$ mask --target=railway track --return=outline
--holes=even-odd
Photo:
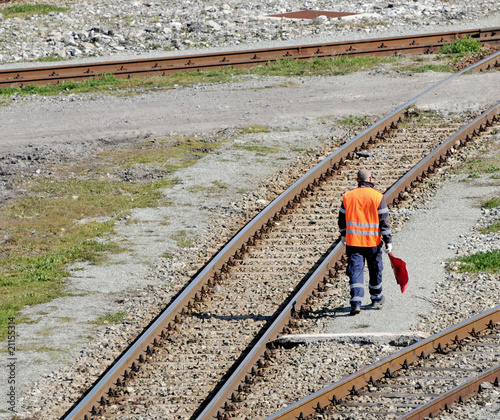
[[[449,413],[453,412],[452,405],[480,393],[482,383],[490,382],[498,386],[500,378],[499,347],[500,307],[496,307],[488,311],[406,348],[323,389],[269,417],[265,420],[317,418],[320,414],[322,419],[365,418],[381,418],[420,419],[439,414],[443,410]]]
[[[307,330],[307,321],[301,321],[302,317],[313,321],[329,308],[347,306],[348,292],[337,282],[337,276],[345,272],[342,264],[343,248],[337,246],[310,277],[308,281],[292,300],[285,312],[290,312],[288,324],[276,322],[274,329],[286,334],[297,328],[295,332],[300,333],[303,329]],[[219,400],[227,399],[224,403],[225,410],[218,411],[207,409],[196,419],[204,419],[213,417],[222,419],[231,418],[231,414],[235,411],[238,418],[264,418],[261,414],[266,412],[272,404],[258,389],[259,385],[254,387],[254,383],[264,382],[267,389],[273,390],[280,389],[282,378],[288,378],[284,371],[276,367],[276,360],[282,357],[264,353],[256,362],[251,357],[241,370],[253,373],[244,377],[243,384],[238,384],[234,374],[233,395],[229,395],[228,390]],[[431,162],[446,163],[441,153],[459,138],[467,138],[467,133],[475,123],[461,129],[444,143],[439,143],[439,136],[443,138],[453,131],[454,123],[448,120],[446,129],[438,130],[434,125],[437,121],[429,125],[418,118],[411,123],[411,116],[401,123],[407,127],[390,135],[391,140],[367,150],[375,155],[379,153],[386,159],[388,151],[391,150],[409,164],[414,151],[410,146],[409,138],[430,141],[429,147],[437,143],[441,144],[417,166],[413,168],[390,188],[386,192],[386,197],[394,206],[398,201],[398,206],[403,204],[400,200],[409,192],[400,187],[405,181],[412,178]],[[383,179],[404,170],[404,166],[389,159],[387,168],[384,164],[377,166]],[[341,194],[323,185],[314,192],[320,202],[327,202],[336,196],[339,203]],[[353,178],[359,168],[365,163],[348,161],[345,178]],[[315,299],[310,297],[316,293],[320,295],[327,290],[329,294],[328,303],[314,303]],[[273,346],[273,334],[269,332],[261,341]],[[321,220],[333,217],[328,213],[318,217]],[[485,114],[492,112],[498,115],[498,105]],[[310,218],[311,210],[305,209],[304,213]],[[329,363],[325,362],[324,369],[330,370]],[[333,215],[339,208],[332,207]],[[332,227],[326,222],[325,230]],[[268,369],[273,372],[269,375],[266,373]],[[254,400],[248,402],[247,396]],[[377,183],[384,182],[379,179]],[[253,363],[253,368],[248,367]]]
[[[456,39],[469,37],[477,40],[485,47],[490,48],[500,45],[500,28],[488,28],[486,29],[465,30],[428,34],[331,43],[303,45],[263,49],[192,55],[174,56],[161,58],[106,62],[95,62],[80,64],[69,63],[36,67],[0,70],[0,87],[22,87],[30,85],[57,84],[68,80],[79,81],[101,77],[107,74],[112,74],[117,78],[126,78],[146,76],[165,76],[173,73],[187,71],[201,71],[227,67],[240,68],[248,68],[280,59],[308,60],[318,58],[363,55],[387,56],[402,54],[428,54],[436,52],[444,45],[451,43]]]
[[[326,278],[334,277],[342,268],[342,247],[337,244],[335,217],[343,193],[352,187],[353,174],[363,165],[369,164],[376,178],[377,185],[392,206],[398,205],[420,181],[446,162],[446,157],[497,122],[498,104],[463,128],[463,122],[451,119],[438,121],[411,110],[411,105],[421,96],[441,86],[446,80],[401,107],[342,146],[290,187],[238,233],[195,277],[177,297],[150,325],[62,418],[133,418],[138,415],[165,418],[226,418],[253,381],[252,376],[270,355],[265,344],[294,327],[294,316],[306,311],[317,290],[322,290]],[[475,65],[479,67],[497,60],[497,54]]]

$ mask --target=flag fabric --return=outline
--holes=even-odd
[[[397,283],[400,285],[401,293],[404,293],[407,287],[409,278],[408,273],[406,267],[406,263],[402,260],[398,258],[394,257],[392,253],[388,253]]]

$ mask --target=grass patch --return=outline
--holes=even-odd
[[[45,57],[41,57],[36,61],[41,62],[53,62],[62,61],[63,59],[61,56],[57,55],[50,55]]]
[[[50,327],[43,329],[37,332],[37,335],[43,336],[47,336],[52,335],[52,334],[55,329],[55,327]]]
[[[127,86],[132,88],[133,86],[121,81],[111,74],[107,74],[100,77],[89,79],[80,82],[70,81],[63,81],[62,83],[55,85],[28,85],[24,87],[12,87],[0,88],[0,95],[5,96],[10,96],[17,94],[24,96],[34,94],[48,96],[60,94],[78,94],[92,92],[103,92],[112,93],[113,90],[117,90]]]
[[[500,163],[498,162],[500,158],[499,156],[491,158],[483,158],[485,157],[471,159],[459,167],[458,172],[468,174],[468,178],[479,178],[484,175],[487,174],[494,176],[500,174]]]
[[[70,322],[74,319],[73,318],[69,317],[60,317],[61,322]]]
[[[490,225],[486,228],[481,228],[477,230],[480,232],[486,234],[499,232],[500,230],[500,220],[497,220]],[[496,197],[491,199],[490,199],[482,203],[482,207],[486,209],[491,209],[495,208],[500,207],[500,197]]]
[[[307,61],[287,59],[283,59],[267,63],[267,66],[261,66],[251,69],[251,74],[284,76],[289,75],[297,76],[312,75],[343,75],[361,71],[366,71],[374,68],[379,65],[396,62],[397,58],[391,57],[381,57],[359,56],[353,57],[343,56],[335,58],[319,58]]]
[[[34,345],[26,346],[28,345],[20,346],[16,346],[16,350],[20,351],[29,352],[50,353],[57,352],[57,353],[61,352],[61,349],[40,344],[32,344]],[[49,357],[53,360],[57,360],[57,356],[55,357]]]
[[[478,40],[468,37],[466,38],[456,39],[451,43],[444,46],[440,48],[439,53],[444,54],[453,54],[457,55],[462,56],[469,54],[473,54],[481,51],[481,45]]]
[[[355,127],[361,126],[365,126],[370,124],[370,120],[369,119],[365,117],[355,116],[351,116],[349,117],[339,121],[338,124],[341,125]]]
[[[463,272],[483,272],[496,273],[500,272],[500,250],[497,249],[492,251],[486,252],[481,252],[468,256],[460,257],[453,260],[454,262],[458,263],[457,265],[458,271]]]
[[[429,71],[437,72],[452,73],[454,72],[454,70],[450,65],[446,64],[424,64],[426,65],[416,66],[412,66],[404,67],[400,70],[415,73],[423,73]]]
[[[16,17],[21,18],[34,15],[46,15],[50,13],[64,13],[70,10],[66,7],[60,7],[52,5],[40,3],[38,4],[18,4],[6,7],[0,11],[5,18],[12,18]]]
[[[478,152],[475,157],[468,160],[464,163],[458,166],[454,173],[466,175],[469,178],[479,178],[485,176],[493,180],[497,180],[500,179],[500,142],[497,140],[499,132],[497,128],[493,128],[490,133],[492,140],[488,141]]]
[[[401,123],[401,128],[407,128],[412,127],[413,124],[424,124],[435,127],[443,127],[442,116],[438,113],[434,111],[425,111],[410,107],[406,111],[408,116],[412,117],[408,119],[404,119]]]
[[[196,238],[192,236],[187,232],[183,230],[181,230],[176,233],[173,237],[173,238],[177,243],[179,247],[183,248],[187,248],[191,246],[196,240]]]
[[[228,69],[215,70],[199,72],[182,72],[161,77],[136,77],[128,79],[117,78],[112,74],[105,74],[79,82],[73,81],[64,81],[57,85],[28,85],[22,88],[16,87],[12,87],[0,88],[0,96],[11,96],[15,94],[24,95],[29,95],[34,94],[48,96],[62,94],[79,94],[92,92],[112,94],[117,96],[134,95],[138,94],[138,89],[143,89],[151,91],[169,89],[180,86],[188,86],[203,83],[218,83],[230,81],[234,76],[234,72],[241,74],[244,72]]]
[[[65,290],[65,281],[69,274],[67,270],[68,265],[81,261],[97,264],[103,261],[109,252],[121,252],[121,248],[110,240],[117,219],[125,217],[131,209],[169,205],[161,191],[177,183],[173,175],[177,169],[187,167],[223,144],[225,140],[174,137],[165,139],[148,140],[129,146],[122,145],[105,151],[87,160],[51,166],[49,176],[35,175],[17,180],[16,191],[22,191],[18,197],[3,204],[0,208],[0,254],[2,261],[0,268],[0,340],[6,337],[8,318],[15,317],[24,306],[43,303],[68,294]],[[191,241],[188,237],[179,239],[184,246]],[[16,322],[25,322],[17,317]]]
[[[456,172],[460,174],[467,174],[468,178],[480,178],[488,174],[490,179],[495,180],[500,179],[500,143],[497,141],[490,141],[484,150],[480,150],[479,153],[480,157],[470,159],[459,167]],[[481,207],[488,209],[496,208],[500,206],[500,197],[496,196],[480,203]],[[497,220],[485,228],[479,228],[478,231],[485,234],[500,232],[500,220]],[[498,131],[492,130],[492,136],[498,136]],[[499,183],[493,181],[495,186]]]
[[[213,181],[211,186],[206,186],[196,185],[189,188],[189,191],[193,193],[204,192],[212,194],[215,194],[221,192],[221,190],[225,190],[229,187],[224,183],[219,181]]]
[[[244,126],[243,131],[245,134],[264,133],[269,133],[270,131],[270,129],[268,127],[259,125],[255,125],[253,126],[245,127]]]
[[[90,322],[93,324],[99,325],[116,324],[120,323],[124,321],[126,315],[126,311],[119,311],[115,313],[109,313],[99,317],[96,321]]]
[[[358,56],[354,58],[346,57],[319,59],[308,61],[301,61],[290,59],[284,59],[247,69],[240,69],[226,68],[214,70],[197,72],[182,72],[161,77],[151,77],[124,79],[117,79],[113,74],[107,74],[80,82],[65,81],[57,85],[28,85],[22,88],[16,87],[0,88],[0,96],[10,96],[16,94],[23,95],[36,94],[40,95],[75,94],[94,92],[108,93],[122,96],[124,91],[128,91],[130,95],[137,94],[137,89],[160,90],[180,86],[186,86],[204,83],[216,83],[232,81],[234,77],[249,75],[272,76],[308,76],[325,74],[330,75],[342,75],[372,69],[381,64],[396,63],[398,59],[394,57],[372,57]],[[267,132],[264,127],[255,126],[253,132]]]
[[[496,221],[486,228],[482,228],[478,229],[478,231],[484,234],[495,233],[500,232],[500,221]]]
[[[117,162],[121,162],[119,166],[114,168],[115,175],[121,177],[125,176],[130,180],[135,181],[140,179],[144,170],[147,172],[153,168],[157,169],[167,176],[182,168],[188,167],[203,157],[208,155],[221,146],[225,140],[220,142],[200,139],[193,137],[182,137],[178,136],[164,139],[154,139],[143,143],[138,147],[133,147],[125,148],[120,151],[112,150],[102,153],[101,158],[113,165]],[[104,166],[101,171],[102,174],[110,173],[110,170]]]
[[[235,145],[234,147],[237,149],[244,150],[250,152],[255,152],[257,156],[266,156],[266,155],[279,152],[279,149],[258,144],[253,143],[255,144],[243,145]]]
[[[499,131],[497,127],[491,130],[490,135],[493,140],[488,142],[479,152],[479,158],[469,160],[459,168],[461,172],[469,172],[469,177],[473,178],[482,175],[486,175],[491,179],[500,179],[500,142],[494,139],[498,139]]]
[[[483,208],[490,209],[495,208],[500,206],[500,197],[497,197],[490,199],[481,204]]]

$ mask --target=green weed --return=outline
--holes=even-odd
[[[458,168],[456,172],[463,173],[468,173],[468,178],[478,178],[485,174],[493,176],[500,173],[499,157],[495,157],[489,158],[482,157],[480,158],[474,158],[469,160]]]
[[[57,13],[64,13],[70,10],[66,7],[60,7],[52,5],[39,3],[40,4],[18,4],[6,7],[0,11],[4,17],[4,18],[23,17],[35,15],[46,15],[52,12]]]
[[[482,228],[478,229],[478,231],[484,234],[495,233],[500,231],[500,221],[496,221],[486,228]]]
[[[497,197],[490,199],[481,204],[483,208],[490,209],[495,208],[500,206],[500,197]]]
[[[343,75],[359,71],[365,71],[373,68],[383,63],[393,63],[397,59],[390,57],[380,57],[360,56],[352,57],[343,56],[335,58],[318,58],[311,60],[280,59],[272,62],[268,62],[265,66],[260,66],[251,70],[251,74],[266,75],[291,75],[295,76],[327,74],[332,75]]]
[[[478,40],[469,37],[465,38],[456,39],[450,44],[444,45],[439,51],[439,53],[444,54],[454,54],[462,56],[464,55],[476,53],[481,51],[481,45]]]
[[[176,233],[173,237],[173,238],[177,243],[179,247],[183,248],[187,248],[191,246],[196,240],[196,238],[192,236],[187,232],[183,230],[181,230]]]
[[[54,62],[61,61],[64,59],[60,56],[56,55],[50,55],[45,57],[41,57],[36,61],[43,62]]]
[[[70,322],[74,319],[73,318],[65,316],[66,317],[60,317],[61,322]]]
[[[218,193],[222,190],[224,190],[228,188],[228,186],[222,182],[218,181],[213,181],[211,186],[206,186],[196,185],[189,188],[189,191],[193,193],[204,192],[214,194]]]
[[[425,64],[427,65],[416,66],[412,66],[404,67],[400,70],[415,73],[423,73],[429,71],[437,72],[442,73],[452,73],[455,71],[454,70],[450,65],[446,64]]]
[[[268,154],[277,153],[279,150],[276,148],[265,146],[264,146],[257,144],[251,144],[247,145],[235,145],[235,148],[238,149],[247,151],[252,152],[256,152],[257,156],[264,156]]]
[[[482,228],[478,229],[480,232],[486,234],[491,233],[495,233],[500,231],[500,220],[497,220],[490,225],[486,228]],[[497,197],[490,199],[482,203],[482,207],[486,208],[487,209],[491,209],[496,208],[500,206],[500,197]]]
[[[454,260],[459,263],[458,266],[458,270],[461,272],[485,272],[496,273],[500,272],[500,250],[497,249],[492,251],[486,252],[481,252],[468,256],[460,257]]]
[[[119,311],[115,313],[109,313],[99,317],[96,321],[90,322],[93,324],[100,325],[115,324],[122,323],[125,318],[126,314],[127,313],[123,311]]]
[[[266,133],[270,132],[269,128],[265,126],[258,125],[254,125],[254,126],[245,127],[244,126],[243,131],[245,134],[262,133]]]
[[[339,121],[338,124],[342,125],[351,126],[364,126],[369,124],[371,122],[365,117],[355,116],[351,116],[349,117]]]
[[[71,93],[75,94],[91,92],[105,92],[112,93],[113,89],[118,89],[126,84],[111,74],[106,74],[99,77],[84,80],[80,82],[72,81],[63,81],[62,83],[55,85],[27,85],[21,88],[13,86],[13,87],[0,88],[0,95],[5,96],[11,96],[15,94],[18,94],[22,96],[34,94],[47,96],[61,94],[67,94]]]

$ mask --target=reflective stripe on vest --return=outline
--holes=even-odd
[[[359,187],[344,194],[343,201],[346,214],[346,243],[348,246],[371,247],[377,246],[382,242],[382,237],[379,225],[379,218],[378,209],[383,197],[383,195],[374,189],[367,187]]]

